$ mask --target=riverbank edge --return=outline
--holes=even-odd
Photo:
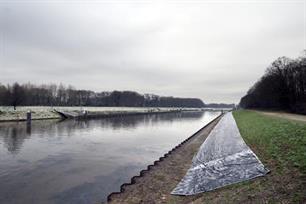
[[[207,111],[205,110],[191,110],[184,108],[180,109],[160,110],[148,110],[143,112],[131,111],[88,111],[86,115],[81,115],[74,117],[66,117],[62,114],[58,113],[61,112],[56,110],[51,110],[41,111],[41,113],[50,113],[58,115],[56,116],[48,116],[50,117],[38,116],[32,117],[31,121],[32,120],[42,120],[63,119],[80,119],[78,120],[87,119],[102,118],[119,117],[135,115],[159,114],[168,113],[174,113],[190,111]],[[21,118],[5,119],[1,119],[0,117],[0,123],[3,122],[19,122],[26,121],[26,113],[23,113],[24,117],[25,118]]]
[[[223,117],[224,113],[222,113],[219,115],[211,121],[204,126],[198,130],[193,134],[176,146],[161,157],[157,160],[156,160],[152,163],[154,164],[148,165],[146,169],[140,171],[139,175],[135,176],[132,177],[130,182],[128,183],[123,183],[120,187],[120,191],[118,192],[114,192],[110,193],[107,197],[107,203],[113,201],[113,196],[118,195],[125,192],[125,188],[134,184],[135,184],[137,179],[143,177],[148,172],[153,168],[151,167],[157,166],[162,162],[169,156],[176,152],[176,150],[180,148],[180,147],[188,142],[194,138],[199,135],[200,131],[201,132],[212,124],[217,121]]]
[[[60,111],[56,111],[58,114],[62,116],[62,118],[71,119],[76,119],[80,120],[85,119],[104,118],[115,117],[119,117],[135,115],[140,115],[155,114],[172,113],[176,113],[189,111],[191,110],[170,110],[166,111],[154,111],[136,112],[130,111],[108,112],[86,112],[86,114],[82,114],[75,116],[64,115],[66,114]],[[200,111],[199,109],[198,111]]]
[[[44,117],[40,118],[33,118],[30,120],[34,121],[47,120],[63,120],[64,118],[63,119],[60,115],[59,117],[48,117],[42,118]],[[24,118],[20,119],[9,119],[5,120],[4,118],[4,120],[0,120],[0,123],[7,122],[23,122],[27,121],[27,119],[23,119]]]

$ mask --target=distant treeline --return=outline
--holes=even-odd
[[[293,112],[306,114],[306,56],[295,59],[291,59],[286,57],[281,57],[274,61],[267,69],[265,73],[260,80],[255,83],[249,90],[246,96],[243,97],[240,102],[240,106],[244,108],[276,109],[281,110],[285,110]]]
[[[54,84],[46,85],[34,85],[29,83],[23,84],[14,83],[14,84],[5,86],[0,83],[0,106],[77,106],[110,106],[115,107],[115,106],[138,107],[204,107],[204,103],[201,99],[193,98],[164,97],[151,94],[146,94],[142,95],[136,92],[130,91],[97,92],[86,90],[78,90],[70,86],[67,87],[61,84],[59,85]]]
[[[219,103],[211,103],[209,104],[205,104],[205,107],[212,108],[234,108],[235,106],[235,104],[231,104]]]

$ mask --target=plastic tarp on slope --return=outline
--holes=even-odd
[[[191,168],[187,172],[185,176],[171,193],[175,195],[191,195],[212,190],[231,184],[251,179],[256,177],[263,176],[269,172],[257,157],[242,139],[234,118],[231,112],[224,115],[201,146],[198,152],[193,159]]]

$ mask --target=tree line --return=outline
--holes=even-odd
[[[211,108],[235,108],[235,104],[233,103],[229,104],[223,103],[208,103],[210,104],[205,104],[206,107]]]
[[[298,113],[306,114],[306,50],[304,55],[295,59],[291,59],[287,57],[281,57],[275,60],[266,70],[265,74],[250,88],[245,96],[241,98],[240,105],[243,108],[255,108],[268,109],[285,110]]]
[[[20,84],[16,82],[16,83],[5,85],[0,84],[0,106],[14,106],[14,110],[18,106],[109,106],[114,107],[118,106],[133,107],[203,107],[204,103],[201,99],[193,98],[189,98],[167,97],[150,94],[140,94],[136,92],[130,91],[95,92],[88,90],[78,90],[71,86],[65,86],[62,84],[58,85],[54,84],[44,85],[35,85],[30,83]]]

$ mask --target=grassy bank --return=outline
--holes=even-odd
[[[306,161],[306,123],[266,115],[253,111],[241,110],[233,113],[239,129],[244,140],[257,155],[267,168],[272,171],[266,176],[236,184],[210,192],[204,194],[194,202],[195,204],[204,203],[306,203],[305,177]]]
[[[175,187],[190,166],[191,159],[197,151],[200,144],[193,151],[189,158],[183,158],[175,153],[166,159],[157,166],[133,185],[126,189],[124,193],[117,196],[113,203],[149,203],[170,203],[181,204],[190,203],[194,204],[211,203],[305,203],[306,195],[305,181],[306,151],[306,123],[267,115],[253,111],[246,111],[235,111],[233,114],[243,138],[264,164],[271,171],[268,175],[251,180],[228,186],[209,192],[192,196],[176,196],[170,195],[171,190]],[[184,150],[178,147],[178,151],[184,151]],[[169,162],[170,157],[174,158]],[[184,164],[186,167],[179,166]],[[166,166],[170,163],[169,167]]]
[[[26,120],[26,115],[28,111],[29,110],[1,110],[1,107],[0,109],[0,122],[13,121],[21,121]],[[32,119],[34,120],[53,119],[60,119],[61,117],[60,115],[52,110],[33,110],[29,109],[30,112],[31,110],[32,115]]]
[[[264,163],[273,160],[276,164],[280,172],[289,168],[289,169],[296,168],[302,173],[306,174],[306,123],[279,118],[266,116],[252,111],[237,111],[233,113],[242,136],[247,143],[247,144],[254,148],[254,150],[262,160]]]

